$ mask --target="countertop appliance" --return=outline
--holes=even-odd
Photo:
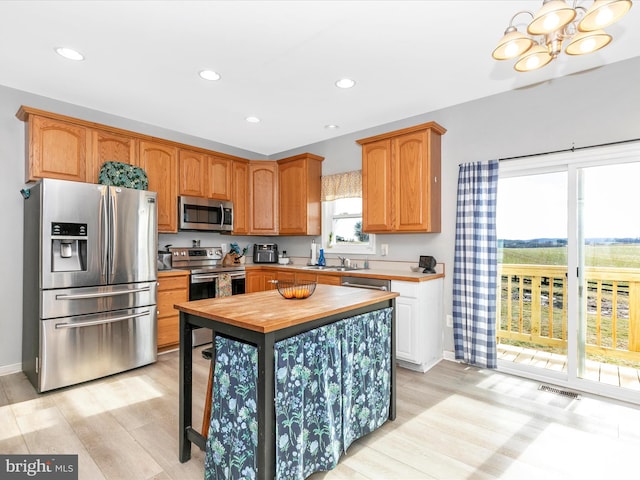
[[[172,268],[190,270],[189,295],[189,301],[217,297],[219,291],[222,274],[229,274],[230,292],[233,295],[245,293],[245,266],[222,266],[223,252],[220,247],[197,247],[185,248],[178,247],[169,249],[172,256]],[[200,328],[193,330],[193,345],[196,346],[212,342],[212,333],[210,329]]]
[[[278,248],[277,244],[273,243],[267,244],[254,244],[253,261],[255,263],[278,263]]]
[[[230,232],[233,230],[233,203],[229,201],[223,201],[196,197],[184,196],[180,196],[178,200],[178,221],[180,230],[186,230]]]
[[[157,296],[157,216],[156,193],[125,188],[45,178],[29,189],[24,206],[23,369],[38,393],[94,379],[151,363],[157,360],[156,300]]]

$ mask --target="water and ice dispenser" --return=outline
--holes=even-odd
[[[51,269],[52,272],[63,272],[86,271],[87,267],[87,224],[79,223],[67,223],[53,222],[51,225],[51,250],[52,254]]]

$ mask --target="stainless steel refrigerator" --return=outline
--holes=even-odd
[[[25,191],[24,215],[23,370],[38,392],[42,392],[102,377],[154,362],[157,358],[157,262],[157,216],[156,193],[117,187],[50,179],[45,179]]]

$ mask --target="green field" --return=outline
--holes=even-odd
[[[585,262],[587,266],[634,268],[640,268],[640,244],[615,244],[611,245],[588,245],[585,249]],[[567,265],[567,247],[550,247],[548,248],[505,248],[499,250],[499,263],[506,264],[526,264],[549,265]]]

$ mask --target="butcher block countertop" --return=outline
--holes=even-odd
[[[182,312],[262,333],[267,333],[363,307],[395,298],[400,294],[393,292],[362,289],[318,284],[313,295],[306,299],[285,299],[275,290],[266,291],[234,296],[200,300],[176,304],[175,308]]]

